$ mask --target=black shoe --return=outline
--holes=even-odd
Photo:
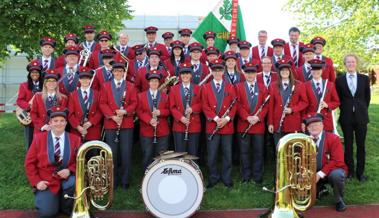
[[[209,189],[214,187],[217,183],[208,183],[207,188]]]
[[[361,183],[365,183],[368,179],[368,177],[363,175],[359,176],[358,177],[358,181]]]
[[[261,180],[256,180],[254,181],[256,185],[262,185],[263,183],[263,181]]]
[[[347,208],[347,207],[343,201],[341,200],[340,202],[336,203],[336,211],[341,212],[345,211]]]
[[[224,183],[224,185],[228,188],[232,188],[233,187],[233,183]]]

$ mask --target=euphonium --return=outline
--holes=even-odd
[[[295,133],[289,134],[280,139],[277,150],[276,190],[275,205],[273,210],[269,217],[274,218],[300,218],[296,211],[304,211],[311,207],[315,203],[316,195],[316,173],[317,168],[316,159],[317,157],[316,146],[311,137],[301,133]]]
[[[113,197],[113,163],[112,152],[109,146],[103,142],[99,141],[88,141],[79,148],[76,160],[77,161],[76,170],[76,181],[75,200],[71,218],[90,218],[89,209],[90,208],[89,201],[96,209],[103,210],[111,206]],[[86,155],[88,151],[94,149],[99,150],[99,155],[91,157],[86,163]],[[108,199],[103,205],[99,202],[104,202],[104,198],[107,194]],[[65,195],[64,198],[72,198],[72,197]],[[89,189],[89,193],[85,192]]]

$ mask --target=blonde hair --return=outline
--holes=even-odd
[[[57,85],[55,89],[55,94],[57,98],[57,101],[60,102],[62,98],[66,98],[66,96],[64,94],[60,93],[59,89],[59,85],[57,80]],[[47,96],[48,98],[48,92],[46,86],[46,84],[47,80],[44,80],[42,91],[42,96],[45,103]]]
[[[350,54],[345,55],[343,61],[344,65],[346,65],[346,61],[348,57],[353,57],[356,61],[358,65],[359,61],[359,60],[358,56],[352,53]]]

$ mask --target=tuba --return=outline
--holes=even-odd
[[[274,210],[270,214],[269,218],[300,218],[296,211],[305,211],[315,204],[316,196],[316,173],[317,168],[316,159],[317,157],[316,146],[311,137],[301,133],[292,133],[281,138],[278,144],[277,153],[276,185],[276,190]],[[263,189],[267,191],[264,187]]]
[[[89,202],[96,208],[100,210],[105,210],[111,206],[113,198],[113,163],[112,152],[109,146],[103,142],[99,141],[89,141],[80,146],[76,160],[76,184],[75,197],[71,197],[67,195],[63,196],[66,198],[71,198],[75,199],[71,218],[90,218],[89,210],[90,206]],[[99,155],[91,157],[86,163],[86,155],[88,151],[94,149],[99,150]],[[89,193],[85,192],[89,189]],[[107,196],[107,199],[103,199]]]

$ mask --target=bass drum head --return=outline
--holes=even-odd
[[[154,215],[158,217],[173,218],[189,217],[196,212],[200,205],[203,197],[204,189],[201,172],[191,165],[197,165],[191,162],[190,164],[183,160],[165,160],[154,165],[148,168],[148,170],[145,175],[142,184],[142,194],[143,200],[148,210]]]

